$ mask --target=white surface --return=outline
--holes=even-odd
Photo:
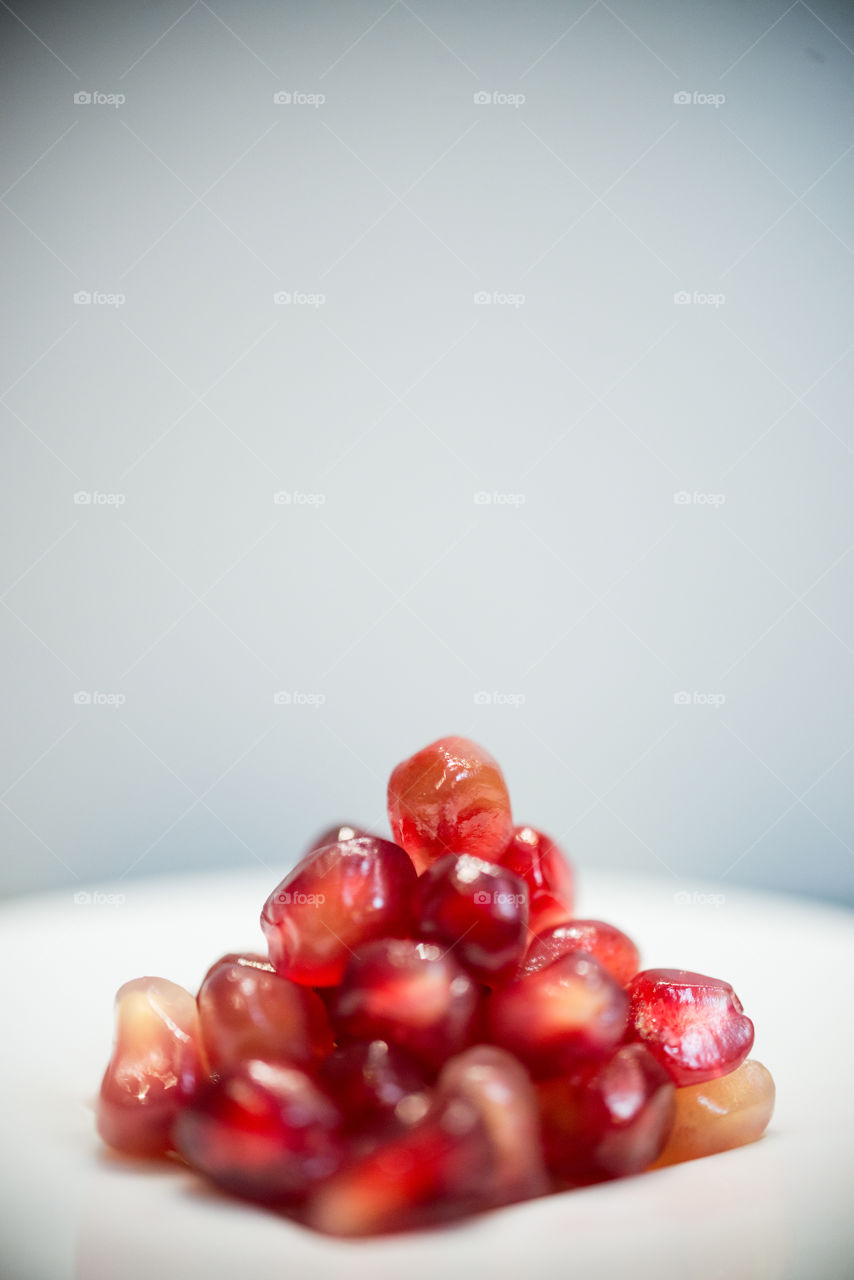
[[[560,1276],[747,1280],[843,1280],[854,1256],[850,1193],[854,1180],[850,976],[854,969],[854,915],[807,902],[735,892],[723,904],[675,902],[672,884],[601,877],[585,879],[580,910],[626,927],[642,947],[643,964],[684,966],[731,979],[758,1028],[755,1053],[772,1070],[778,1085],[778,1110],[768,1136],[754,1147],[637,1178],[505,1210],[445,1231],[357,1244],[328,1241],[275,1217],[208,1193],[186,1172],[154,1170],[106,1157],[94,1133],[91,1102],[108,1054],[114,989],[129,977],[156,972],[193,988],[219,953],[260,943],[256,915],[271,884],[266,875],[215,875],[103,887],[127,895],[124,903],[74,903],[70,892],[13,904],[0,911],[4,1038],[0,1116],[5,1171],[0,1222],[5,1275],[18,1280],[172,1280],[280,1279],[465,1280],[470,1277]]]

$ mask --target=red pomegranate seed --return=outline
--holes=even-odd
[[[116,1036],[113,1052],[101,1085],[97,1109],[97,1124],[100,1137],[110,1146],[130,1155],[159,1156],[171,1148],[171,1132],[178,1110],[208,1075],[200,1042],[198,1014],[194,997],[181,987],[162,978],[144,977],[125,983],[116,995]]]
[[[278,975],[270,962],[263,957],[248,955],[227,955],[213,965],[203,980],[197,999],[203,1043],[212,1067],[220,1071],[252,1058],[311,1068],[333,1050],[333,1035],[325,1007],[315,992]]]
[[[447,737],[434,742],[397,766],[392,772],[388,788],[388,808],[393,836],[409,853],[418,870],[422,871],[446,853],[471,854],[489,861],[499,861],[512,835],[512,822],[508,792],[498,763],[482,748],[465,738]]]
[[[628,1001],[625,991],[594,958],[582,952],[571,952],[561,957],[545,968],[521,978],[494,992],[487,1001],[486,1016],[491,1040],[515,1053],[538,1076],[556,1075],[570,1070],[585,1060],[605,1057],[617,1047],[625,1032]]]
[[[484,1204],[494,1207],[545,1194],[549,1184],[542,1153],[540,1120],[537,1096],[528,1073],[514,1056],[495,1046],[479,1045],[446,1062],[438,1081],[438,1096],[449,1101],[455,1098],[464,1099],[478,1111],[492,1151],[489,1176],[482,1188]]]
[[[468,855],[458,856],[451,854],[438,860],[419,878],[415,898],[417,929],[422,937],[452,948],[457,957],[477,979],[487,985],[498,985],[513,975],[524,952],[528,936],[528,890],[523,880],[504,868]]]
[[[411,1116],[425,1113],[428,1103],[428,1091],[423,1072],[409,1055],[398,1047],[383,1040],[353,1041],[338,1047],[321,1066],[319,1078],[341,1109],[347,1128],[359,1129],[402,1118],[405,1123]]]
[[[343,1037],[362,1040],[383,1039],[404,1049],[429,1070],[435,1070],[449,1057],[472,1042],[481,996],[474,982],[451,955],[443,952],[437,946],[403,939],[386,939],[364,945],[350,960],[333,1005],[333,1025]]]
[[[718,1079],[676,1090],[676,1116],[668,1141],[653,1167],[662,1167],[712,1154],[756,1141],[765,1130],[772,1116],[775,1102],[775,1085],[770,1073],[759,1061],[748,1059],[734,1071]]]
[[[406,935],[411,923],[411,900],[417,877],[409,856],[395,844],[375,837],[357,837],[320,848],[304,858],[270,895],[263,909],[261,923],[274,967],[282,976],[309,986],[330,986],[339,982],[352,951],[361,944],[379,937]]]
[[[462,1215],[483,1204],[483,1189],[491,1177],[492,1151],[477,1110],[467,1102],[457,1099],[437,1104],[418,1124],[386,1141],[351,1162],[320,1186],[307,1205],[306,1219],[318,1231],[337,1236],[362,1236],[428,1225]]]
[[[593,956],[621,985],[626,985],[639,969],[639,950],[627,935],[610,924],[595,920],[572,920],[545,930],[533,939],[520,967],[520,976],[538,971],[572,950],[582,950]]]
[[[676,1091],[668,1073],[642,1045],[624,1046],[594,1072],[540,1082],[538,1092],[543,1122],[544,1147],[548,1164],[553,1173],[571,1181],[584,1181],[604,1177],[617,1177],[637,1173],[648,1167],[661,1153],[673,1123]]]
[[[373,838],[371,833],[352,824],[344,823],[326,829],[314,840],[306,851],[306,857],[310,854],[329,845],[341,843],[350,840],[360,838]]]
[[[645,1045],[668,1071],[678,1086],[702,1083],[735,1070],[747,1056],[753,1044],[754,1028],[750,1019],[743,1014],[742,1005],[729,983],[685,970],[653,969],[638,973],[628,987],[631,1002],[629,1037]]]
[[[554,925],[562,923],[572,918],[574,891],[574,878],[568,860],[560,849],[548,836],[529,826],[515,827],[511,842],[501,858],[501,863],[525,881],[528,887],[530,906],[529,925],[531,932],[537,934]]]
[[[331,1174],[341,1162],[340,1113],[330,1100],[301,1069],[251,1060],[218,1078],[179,1113],[174,1130],[177,1149],[191,1165],[220,1186],[242,1197],[274,1203],[286,1203],[302,1196],[318,1180]]]

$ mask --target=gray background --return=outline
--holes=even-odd
[[[193,4],[0,6],[4,93],[0,216],[4,244],[0,610],[4,721],[0,753],[2,891],[12,893],[114,878],[262,862],[274,877],[328,820],[380,821],[390,766],[437,735],[456,731],[482,740],[504,764],[519,817],[559,835],[582,864],[762,885],[854,901],[852,519],[854,14],[844,3],[702,3],[269,3],[197,0]]]

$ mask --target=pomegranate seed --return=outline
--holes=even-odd
[[[409,853],[418,870],[422,871],[446,853],[468,853],[488,861],[499,861],[512,836],[512,822],[508,792],[499,765],[482,747],[462,737],[447,737],[434,742],[397,766],[392,772],[388,788],[388,808],[393,836]]]
[[[549,837],[529,826],[515,827],[511,842],[501,858],[501,863],[525,881],[529,891],[530,912],[529,925],[532,932],[537,934],[554,925],[562,923],[572,918],[574,891],[573,874],[567,859],[558,846]]]
[[[422,1114],[427,1110],[428,1092],[423,1073],[412,1058],[398,1047],[381,1040],[357,1041],[338,1047],[322,1065],[319,1078],[341,1109],[347,1126],[357,1128],[402,1118],[405,1122],[413,1113]]]
[[[492,1152],[489,1175],[482,1188],[485,1203],[493,1207],[543,1195],[548,1189],[548,1178],[543,1160],[538,1102],[530,1077],[518,1060],[502,1049],[486,1044],[468,1050],[447,1062],[439,1077],[438,1095],[448,1100],[455,1098],[464,1099],[479,1112]]]
[[[352,824],[345,823],[328,828],[315,839],[307,850],[305,856],[329,845],[341,843],[350,840],[360,838],[373,838],[370,833]]]
[[[654,1167],[660,1167],[709,1155],[756,1141],[766,1129],[774,1110],[775,1086],[770,1072],[757,1060],[748,1059],[733,1072],[713,1080],[677,1089],[675,1121],[668,1140]]]
[[[419,878],[415,899],[415,911],[421,937],[452,947],[457,957],[476,978],[488,986],[497,984],[513,976],[524,951],[527,939],[528,891],[524,882],[508,870],[470,855],[457,856],[450,854],[438,860]]]
[[[299,1069],[251,1059],[217,1079],[181,1111],[174,1126],[177,1149],[191,1165],[220,1186],[242,1197],[276,1203],[288,1202],[303,1195],[316,1181],[332,1173],[341,1161],[342,1147],[338,1134],[341,1118],[332,1101]]]
[[[218,1071],[239,1064],[242,1060],[255,1058],[310,1068],[333,1050],[333,1037],[325,1007],[315,992],[278,975],[270,962],[262,957],[247,955],[227,955],[213,965],[203,980],[197,999],[203,1043],[211,1065]]]
[[[491,1039],[513,1052],[539,1077],[560,1074],[571,1069],[583,1060],[605,1057],[617,1047],[625,1032],[628,1001],[625,991],[594,958],[582,952],[570,952],[539,971],[525,976],[494,992],[487,1001],[486,1016]]]
[[[116,1035],[113,1053],[102,1080],[97,1109],[98,1133],[108,1145],[128,1154],[152,1156],[164,1154],[171,1146],[171,1130],[180,1106],[208,1075],[200,1044],[198,1012],[193,996],[183,988],[160,977],[143,977],[124,984],[116,995]]]
[[[450,954],[444,954],[437,946],[401,939],[386,939],[364,945],[350,960],[333,1006],[333,1024],[345,1037],[366,1040],[379,1038],[403,1048],[428,1069],[437,1070],[445,1059],[471,1043],[481,998],[476,985]]]
[[[461,1099],[437,1104],[420,1122],[355,1159],[319,1187],[307,1206],[307,1222],[319,1231],[338,1236],[361,1236],[412,1228],[459,1216],[482,1205],[484,1188],[491,1176],[492,1150],[477,1109]]]
[[[356,837],[317,849],[305,857],[271,894],[262,910],[261,923],[275,969],[283,976],[309,986],[331,986],[340,981],[351,952],[362,943],[379,937],[404,935],[410,930],[411,900],[417,877],[408,855],[395,844],[375,837]]]
[[[754,1030],[751,1020],[743,1014],[742,1006],[730,983],[683,970],[653,969],[639,972],[630,984],[630,1039],[642,1042],[667,1069],[678,1086],[698,1084],[729,1073],[740,1065],[753,1046]]]
[[[626,985],[639,969],[639,950],[628,936],[610,924],[595,920],[572,920],[545,930],[533,939],[520,967],[519,976],[539,971],[567,952],[580,949],[591,955],[622,985]]]
[[[573,1182],[635,1174],[648,1167],[662,1151],[673,1123],[676,1090],[667,1072],[642,1045],[624,1046],[594,1072],[544,1081],[537,1087],[542,1115],[546,1159],[552,1172]]]

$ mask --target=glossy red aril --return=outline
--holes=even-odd
[[[357,1041],[339,1046],[320,1067],[319,1078],[341,1109],[345,1123],[349,1128],[361,1129],[367,1126],[375,1127],[379,1121],[396,1119],[404,1122],[425,1112],[428,1104],[428,1091],[423,1072],[409,1055],[398,1047],[383,1040],[376,1039],[371,1041]]]
[[[451,955],[432,944],[403,939],[388,939],[366,944],[351,958],[333,1004],[333,1024],[342,1037],[354,1039],[383,1039],[406,1050],[424,1066],[435,1071],[449,1057],[472,1042],[481,996],[474,982]]]
[[[626,985],[637,972],[639,965],[639,950],[627,935],[610,924],[595,920],[572,920],[545,930],[532,940],[520,968],[520,976],[538,971],[572,950],[582,950],[593,956],[621,985]]]
[[[311,1068],[333,1049],[333,1036],[326,1009],[315,991],[279,976],[267,958],[251,955],[227,955],[213,965],[204,978],[197,998],[203,1043],[212,1067],[217,1070],[237,1065],[244,1060],[254,1058]]]
[[[623,1046],[591,1075],[589,1071],[574,1077],[554,1078],[540,1083],[538,1089],[543,1125],[543,1137],[546,1161],[554,1174],[573,1181],[630,1175],[646,1169],[661,1153],[673,1123],[676,1091],[669,1074],[642,1045]]]
[[[305,857],[271,894],[262,910],[261,923],[274,967],[283,976],[301,984],[326,987],[339,982],[351,954],[360,944],[379,937],[406,935],[411,925],[411,900],[417,877],[410,858],[399,846],[376,837],[355,837],[317,849]]]
[[[605,1057],[617,1047],[625,1032],[628,1001],[625,991],[594,958],[582,952],[571,952],[561,957],[545,968],[521,978],[494,992],[487,1001],[486,1016],[491,1040],[515,1053],[538,1076],[556,1075],[570,1070],[585,1060]]]
[[[454,1218],[484,1205],[484,1189],[491,1176],[492,1150],[477,1109],[462,1099],[437,1103],[420,1122],[359,1156],[319,1187],[307,1206],[306,1219],[313,1228],[335,1236],[362,1236],[411,1228]]]
[[[421,937],[452,948],[457,957],[477,979],[487,985],[500,983],[513,975],[524,952],[528,936],[528,891],[525,882],[508,870],[470,855],[458,856],[451,854],[438,860],[419,878],[415,898],[416,927]]]
[[[744,1015],[741,1003],[729,983],[685,970],[653,969],[638,973],[628,987],[631,1002],[629,1037],[645,1045],[670,1073],[676,1084],[682,1086],[702,1083],[735,1070],[747,1056],[753,1044],[754,1028],[750,1019]]]
[[[528,886],[530,907],[529,927],[534,934],[568,920],[572,917],[574,894],[574,877],[568,861],[562,851],[548,836],[529,826],[515,827],[512,839],[501,859],[502,864],[524,880]]]
[[[420,872],[446,853],[468,853],[488,861],[499,861],[512,836],[512,819],[507,788],[499,766],[490,754],[473,742],[459,737],[446,737],[435,742],[395,767],[388,784],[388,810],[393,836],[407,851]]]
[[[183,1109],[175,1125],[176,1148],[190,1164],[220,1186],[243,1197],[274,1203],[287,1203],[304,1195],[318,1180],[331,1174],[341,1162],[340,1115],[334,1104],[305,1073],[296,1068],[252,1060],[222,1075]]]
[[[357,826],[347,823],[342,823],[328,828],[321,833],[311,844],[307,850],[305,856],[329,845],[339,843],[358,838],[372,838],[371,833]]]
[[[116,1033],[113,1053],[102,1080],[97,1109],[98,1133],[108,1145],[128,1154],[150,1156],[163,1154],[170,1149],[173,1123],[179,1109],[208,1075],[200,1043],[198,1014],[194,997],[181,987],[162,978],[144,977],[125,983],[116,995]]]
[[[483,1187],[484,1201],[492,1206],[506,1204],[544,1194],[548,1188],[548,1178],[543,1159],[538,1101],[529,1074],[514,1056],[496,1046],[478,1045],[448,1061],[440,1074],[437,1088],[440,1099],[464,1099],[478,1111],[492,1152],[489,1176]]]
[[[654,1167],[660,1167],[709,1155],[753,1142],[761,1136],[771,1119],[775,1101],[775,1085],[770,1073],[759,1061],[748,1059],[734,1071],[725,1076],[704,1083],[677,1089],[675,1120],[669,1138]]]

